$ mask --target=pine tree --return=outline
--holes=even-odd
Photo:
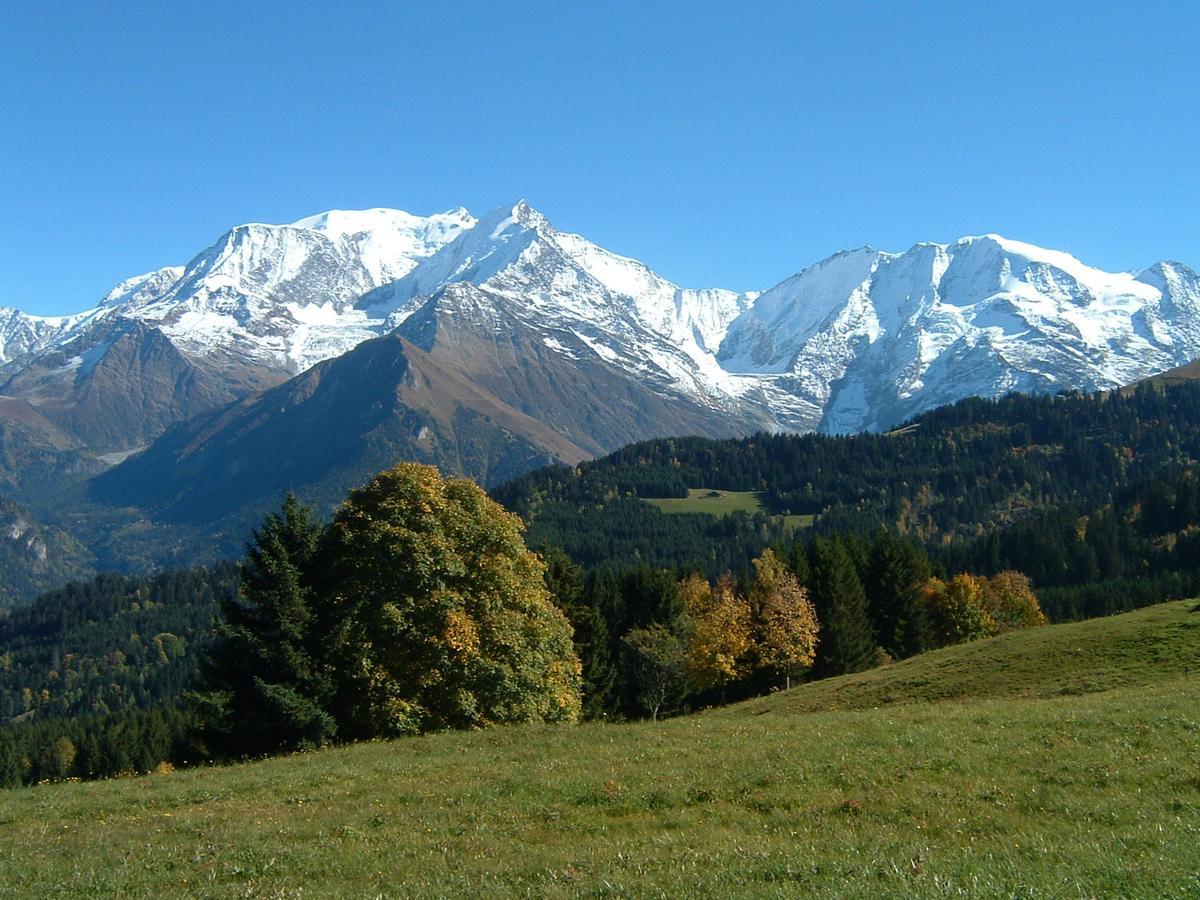
[[[811,545],[810,576],[809,592],[821,624],[821,639],[818,646],[814,670],[821,677],[861,671],[874,663],[875,647],[864,591],[854,566],[841,542],[835,538],[817,537]]]
[[[585,585],[581,567],[576,564],[557,546],[545,546],[538,551],[546,566],[544,579],[553,601],[566,616],[573,629],[573,643],[582,667],[583,691],[583,717],[589,719],[601,718],[610,710],[617,672],[613,659],[609,630],[604,617],[599,610],[588,602],[590,597]]]
[[[289,493],[280,512],[270,514],[250,542],[242,569],[239,597],[223,602],[212,645],[202,660],[200,688],[189,697],[199,725],[200,744],[220,757],[236,758],[321,745],[333,739],[337,727],[328,707],[332,699],[332,683],[326,667],[323,630],[318,621],[312,571],[323,531],[310,510]]]
[[[932,646],[932,638],[926,605],[921,589],[930,576],[929,560],[918,547],[888,531],[882,531],[872,546],[866,588],[870,615],[877,643],[896,659],[903,658],[922,652]]]

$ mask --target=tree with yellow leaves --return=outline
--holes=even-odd
[[[983,603],[995,623],[997,632],[1044,625],[1047,621],[1027,576],[1017,571],[1004,571],[986,581],[983,592]]]
[[[753,646],[753,624],[749,603],[737,590],[732,577],[726,573],[712,588],[700,575],[691,575],[680,583],[680,596],[686,621],[687,645],[685,668],[690,683],[698,690],[719,688],[746,675],[749,670],[749,652]]]
[[[755,575],[749,598],[754,617],[759,666],[783,674],[786,688],[790,688],[793,674],[812,666],[815,656],[819,631],[819,624],[815,608],[797,579],[772,550],[768,549],[754,562]]]
[[[404,463],[378,475],[369,484],[352,492],[336,513],[328,531],[325,615],[339,680],[337,704],[340,736],[356,739],[524,721],[576,721],[580,715],[580,664],[573,649],[571,625],[552,603],[543,579],[543,562],[524,545],[521,521],[494,502],[472,480],[443,478],[432,466]]]
[[[984,601],[984,586],[986,580],[963,572],[946,582],[932,577],[925,585],[923,591],[931,623],[939,647],[973,640],[996,633],[996,623],[986,608]]]

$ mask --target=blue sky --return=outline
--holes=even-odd
[[[762,289],[831,252],[868,243],[885,249],[991,231],[1075,253],[1089,264],[1124,270],[1169,257],[1200,267],[1200,4],[746,3],[109,3],[0,2],[0,303],[47,314],[84,309],[125,276],[187,259],[237,222],[285,222],[328,208],[391,206],[424,214],[462,205],[477,214],[524,196],[558,226],[635,257],[684,285]]]

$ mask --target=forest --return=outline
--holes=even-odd
[[[615,721],[676,713],[777,690],[795,680],[858,670],[940,646],[1043,622],[1104,615],[1200,591],[1200,386],[1191,383],[1124,393],[968,400],[931,412],[889,434],[848,437],[761,435],[739,440],[667,439],[630,446],[602,459],[530,473],[493,491],[493,498],[520,515],[536,563],[513,551],[513,571],[542,573],[528,603],[550,602],[567,623],[578,670],[578,716]],[[334,741],[488,723],[486,663],[473,661],[442,697],[475,698],[459,706],[429,696],[376,706],[349,701],[357,688],[327,674],[351,659],[397,690],[410,678],[386,658],[367,659],[353,649],[390,628],[387,612],[344,599],[380,593],[343,560],[400,551],[375,544],[370,529],[351,539],[345,512],[321,524],[292,500],[264,522],[243,561],[143,578],[104,576],[44,594],[33,603],[0,615],[0,785],[103,776],[213,759],[243,758]],[[446,662],[482,646],[481,614],[456,606],[475,589],[440,578],[399,583],[387,567],[378,573],[401,590],[440,597],[428,615]],[[689,487],[756,492],[764,511],[723,515],[663,514],[645,499],[687,496]],[[515,524],[472,495],[466,506],[514,548]],[[245,716],[266,724],[231,741],[229,723]],[[461,558],[430,556],[431,571],[464,571]],[[788,526],[787,515],[813,515],[811,527]],[[213,679],[213,672],[238,673],[239,684]],[[426,552],[424,536],[403,553]],[[378,502],[369,517],[390,516]]]

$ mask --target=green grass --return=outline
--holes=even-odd
[[[744,512],[751,515],[760,512],[765,512],[758,492],[745,492],[727,491],[704,488],[693,488],[688,490],[688,498],[646,498],[645,502],[652,504],[661,511],[668,514],[707,514],[720,517],[736,512]],[[815,518],[811,515],[790,515],[781,517],[787,527],[798,528],[810,526]]]
[[[745,492],[725,491],[703,488],[689,489],[687,498],[649,498],[645,500],[667,514],[694,513],[722,516],[735,512],[743,512],[750,514],[764,511],[758,492]]]
[[[1121,615],[1021,631],[938,650],[867,672],[814,682],[798,689],[730,707],[728,714],[796,713],[881,707],[890,704],[948,700],[985,700],[993,698],[1048,698],[1154,684],[1175,676],[1200,677],[1200,614],[1196,600],[1162,604]]]
[[[863,676],[809,685],[749,704],[654,725],[504,728],[358,746],[241,766],[89,784],[55,785],[0,793],[0,894],[7,896],[145,895],[250,896],[559,896],[1182,897],[1200,894],[1200,674],[1194,674],[1200,615],[1191,604],[1171,604],[1112,619],[1045,629],[938,653]],[[894,699],[881,708],[869,708],[889,689]]]

